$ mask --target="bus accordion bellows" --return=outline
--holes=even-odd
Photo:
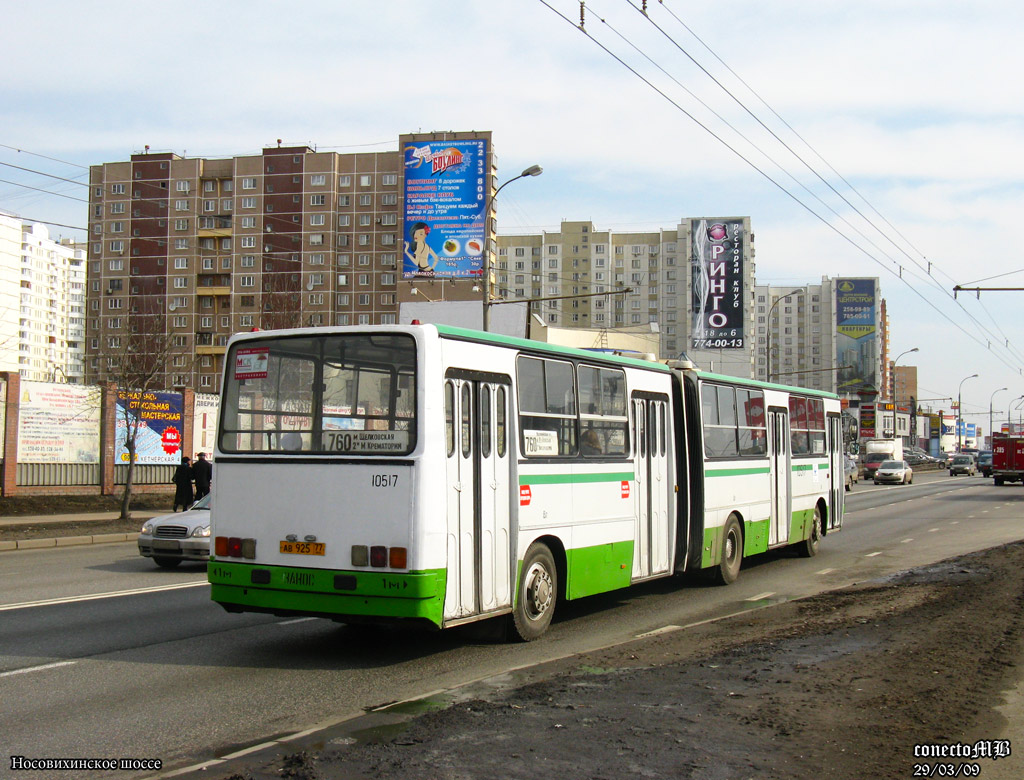
[[[514,637],[530,641],[546,631],[557,603],[685,572],[704,571],[725,585],[737,578],[744,557],[788,545],[811,557],[825,534],[842,526],[844,470],[839,398],[830,394],[696,371],[688,365],[673,365],[439,325],[398,325],[266,331],[233,336],[226,356],[217,439],[212,555],[208,570],[213,599],[229,611],[321,616],[343,622],[412,621],[439,628],[505,615]]]

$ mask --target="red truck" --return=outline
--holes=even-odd
[[[1005,482],[1024,482],[1024,436],[1020,435],[997,434],[993,434],[992,457],[992,474],[995,485],[1001,485]]]

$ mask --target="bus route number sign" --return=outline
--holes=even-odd
[[[325,449],[332,452],[370,454],[402,453],[408,449],[409,431],[338,430],[324,432],[325,442]]]

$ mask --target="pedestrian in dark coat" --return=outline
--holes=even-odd
[[[212,480],[212,466],[210,462],[205,459],[205,453],[199,451],[197,459],[192,468],[192,475],[195,482],[195,495],[196,499],[201,498],[209,493]]]
[[[172,478],[173,483],[176,485],[173,512],[177,512],[179,504],[184,512],[191,506],[195,499],[192,482],[192,469],[190,464],[190,460],[187,456],[183,456],[180,464],[176,469]]]

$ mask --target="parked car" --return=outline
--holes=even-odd
[[[911,484],[913,481],[913,470],[905,461],[888,460],[881,463],[874,472],[874,484]]]
[[[158,566],[169,569],[178,566],[183,560],[198,561],[207,561],[210,553],[210,508],[211,494],[198,499],[187,511],[155,517],[144,524],[138,539],[139,553],[145,557],[151,557]]]
[[[845,481],[844,485],[846,491],[850,491],[853,485],[859,481],[859,476],[860,468],[856,461],[853,457],[845,456]]]
[[[959,474],[963,474],[969,476],[974,476],[976,473],[976,462],[972,454],[958,454],[953,457],[950,463],[949,470],[950,476],[955,476]]]
[[[993,467],[992,464],[992,450],[978,452],[977,469],[982,475],[987,478],[992,476]]]

